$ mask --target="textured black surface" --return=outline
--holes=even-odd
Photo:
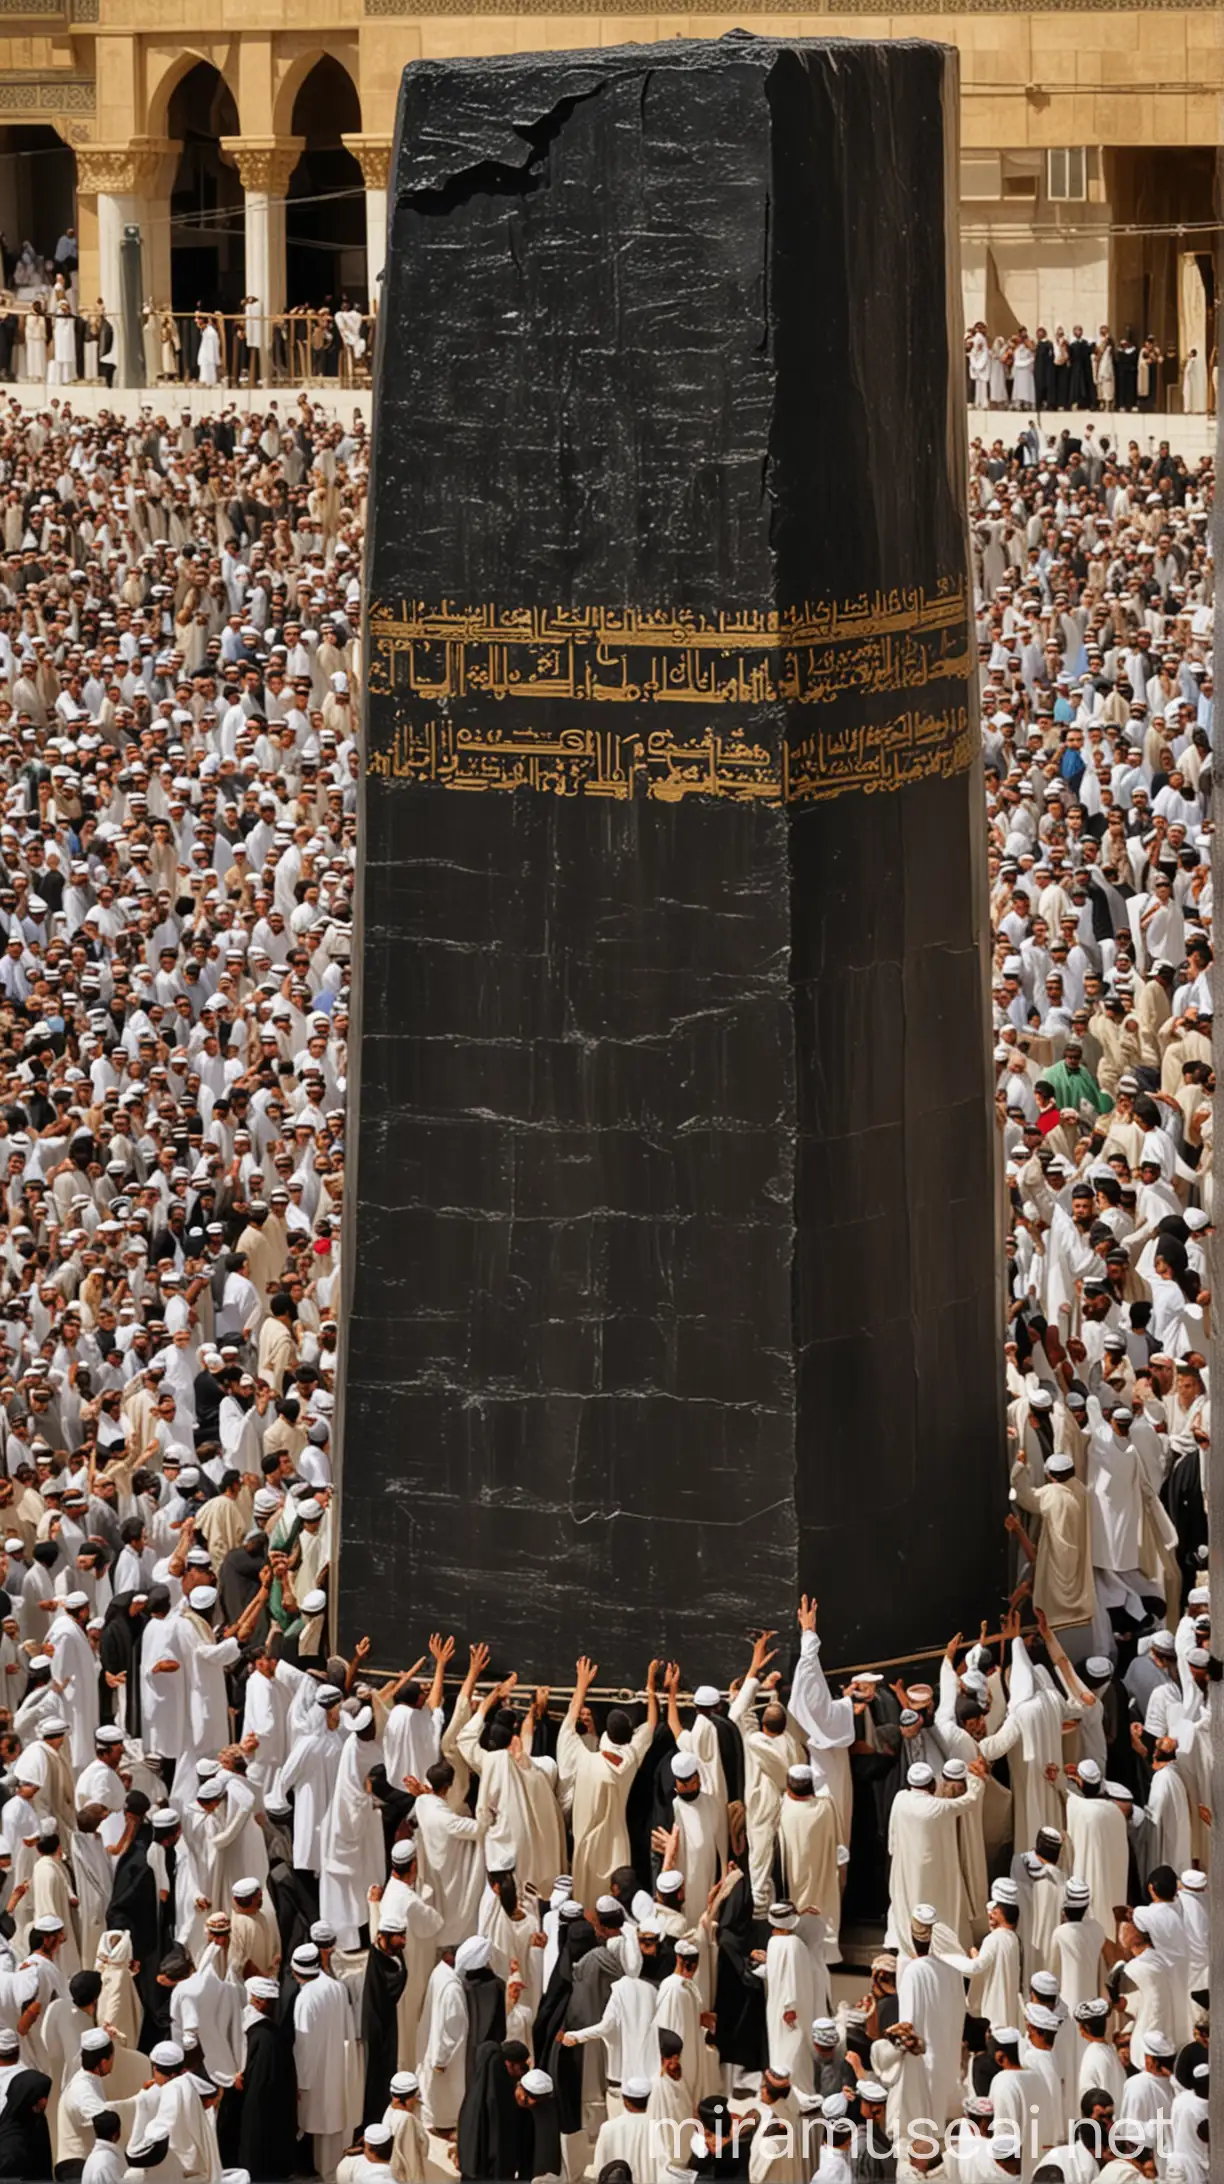
[[[789,1621],[798,1585],[819,1590],[830,1658],[848,1660],[929,1644],[968,1618],[1000,1560],[1001,1493],[977,837],[981,819],[964,648],[959,366],[949,360],[945,176],[955,95],[950,56],[932,45],[777,44],[741,38],[409,68],[401,96],[377,393],[356,1166],[348,1194],[341,1594],[343,1635],[367,1628],[388,1665],[428,1626],[490,1636],[504,1665],[561,1679],[581,1645],[598,1655],[603,1681],[637,1680],[651,1652],[677,1652],[693,1677],[731,1672],[750,1623]],[[669,683],[749,663],[748,618],[832,603],[905,635],[874,640],[878,683],[799,703],[776,661],[728,704],[672,703]],[[574,644],[566,698],[540,691],[541,646],[484,643],[499,616],[624,610],[742,623],[724,653]],[[865,795],[860,732],[921,704],[927,779]],[[815,664],[851,682],[852,619]],[[606,703],[611,657],[641,701]],[[815,796],[805,748],[824,730]],[[426,642],[422,607],[455,642]]]

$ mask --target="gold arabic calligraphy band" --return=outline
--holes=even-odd
[[[895,791],[915,781],[967,771],[975,749],[966,688],[973,667],[964,580],[949,578],[932,589],[882,592],[775,613],[744,612],[707,617],[679,610],[500,608],[415,602],[371,606],[368,627],[371,742],[366,771],[372,778],[481,793],[517,791],[677,802],[693,796],[771,803],[817,801],[849,792]]]

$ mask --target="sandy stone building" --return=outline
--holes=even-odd
[[[387,170],[401,68],[415,57],[720,34],[736,25],[784,34],[863,37],[924,36],[956,43],[961,53],[963,262],[967,319],[985,318],[994,332],[1058,321],[1150,333],[1173,353],[1214,346],[1213,176],[1224,108],[1224,9],[1217,0],[1033,7],[997,0],[945,14],[916,5],[887,15],[847,6],[829,14],[764,14],[754,0],[727,15],[660,15],[644,7],[607,15],[566,0],[553,13],[416,0],[0,0],[0,225],[9,245],[49,252],[70,220],[79,232],[82,300],[118,304],[123,229],[140,226],[145,294],[184,312],[201,302],[230,311],[252,292],[269,312],[342,294],[366,302],[384,258]]]

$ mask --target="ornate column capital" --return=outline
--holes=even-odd
[[[354,133],[342,135],[342,142],[358,161],[366,188],[385,190],[388,185],[392,140],[388,137],[369,136]]]
[[[221,153],[237,170],[244,191],[264,192],[271,196],[283,196],[306,143],[305,137],[234,138],[220,139]]]
[[[177,154],[182,147],[172,140],[137,137],[122,144],[87,144],[76,147],[78,194],[144,195],[154,189],[162,160],[170,154]]]

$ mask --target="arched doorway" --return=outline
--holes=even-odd
[[[337,306],[343,293],[362,307],[366,304],[365,197],[361,166],[340,140],[344,134],[361,132],[360,101],[348,71],[329,54],[317,61],[301,84],[293,108],[291,134],[305,138],[305,148],[289,184],[286,207],[287,299],[290,306]]]
[[[49,125],[9,125],[0,130],[0,237],[4,246],[4,285],[11,285],[14,262],[28,241],[39,260],[53,259],[59,239],[75,224],[76,161],[74,152]]]
[[[235,101],[217,68],[200,60],[184,75],[169,98],[165,135],[182,146],[171,197],[171,303],[176,314],[191,314],[198,308],[237,311],[244,293],[244,194],[237,172],[221,155],[219,138],[239,135],[239,119]]]

